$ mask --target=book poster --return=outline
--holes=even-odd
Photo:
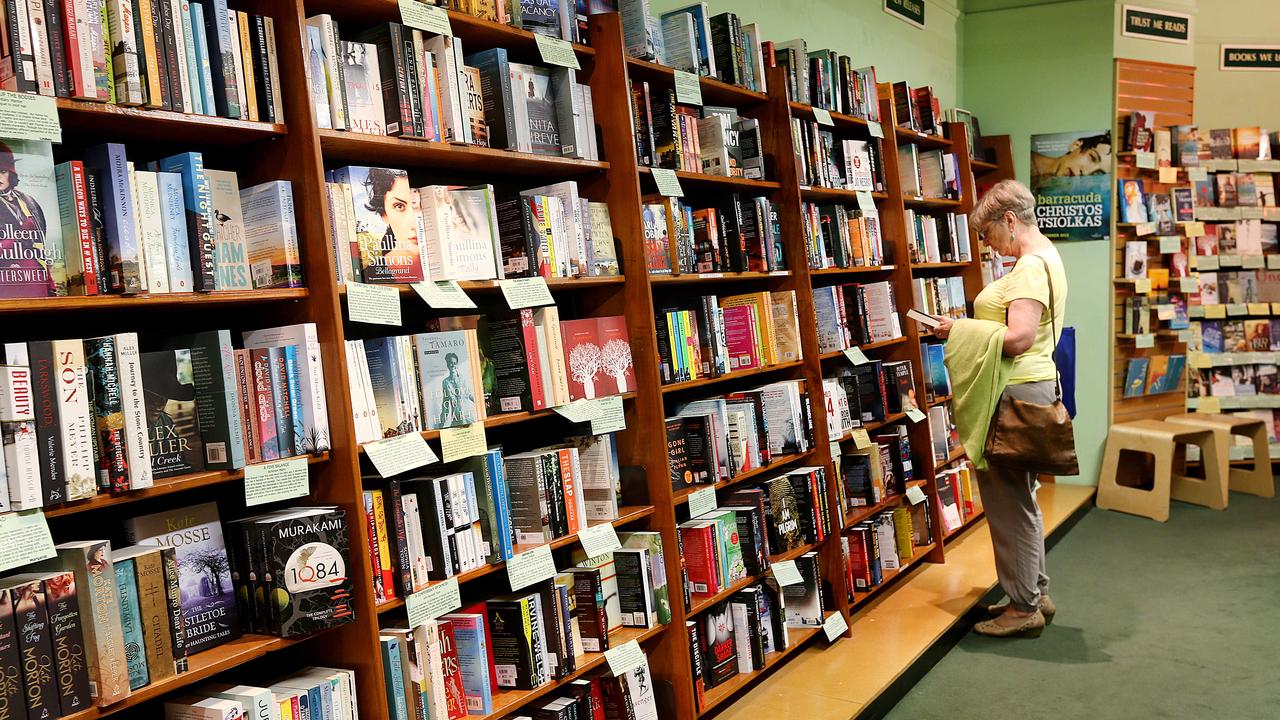
[[[1109,235],[1111,195],[1112,142],[1108,131],[1078,131],[1072,132],[1035,135],[1031,136],[1031,159],[1032,179],[1030,188],[1037,201],[1037,217],[1041,232],[1052,240],[1091,240],[1106,239]]]

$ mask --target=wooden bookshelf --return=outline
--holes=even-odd
[[[796,653],[808,646],[813,639],[823,634],[822,627],[807,627],[805,628],[788,628],[788,634],[791,644],[783,650],[766,654],[764,668],[750,673],[739,673],[721,684],[705,692],[703,702],[699,712],[699,716],[710,714],[722,705],[736,697],[739,693],[769,674]]]
[[[118,295],[75,296],[40,298],[0,299],[0,314],[52,313],[65,312],[97,312],[104,311],[115,312],[142,311],[164,307],[229,307],[294,301],[307,298],[308,292],[306,288],[288,288],[239,291],[217,291],[206,293],[187,293]]]
[[[496,149],[471,145],[435,142],[387,136],[378,136],[338,130],[320,129],[321,149],[327,159],[352,163],[372,163],[400,167],[418,166],[469,172],[488,172],[545,178],[563,179],[606,170],[609,163]]]

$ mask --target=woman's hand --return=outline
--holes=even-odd
[[[946,340],[954,323],[954,319],[944,317],[939,318],[939,325],[933,329],[933,333],[937,338]]]

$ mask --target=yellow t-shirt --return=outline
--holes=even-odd
[[[1068,290],[1064,266],[1056,249],[1052,248],[1019,257],[1012,271],[985,287],[974,300],[975,318],[1007,324],[1007,308],[1016,299],[1033,299],[1048,309],[1050,303],[1048,279],[1045,271],[1047,266],[1052,278],[1057,332],[1059,337],[1063,327]],[[1054,335],[1049,312],[1043,312],[1032,348],[1015,358],[1008,384],[1019,384],[1056,379],[1056,369],[1052,356],[1058,337]]]

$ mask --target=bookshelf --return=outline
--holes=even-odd
[[[355,621],[295,641],[252,635],[192,657],[192,671],[136,693],[126,702],[72,716],[81,720],[132,711],[159,712],[154,701],[261,657],[279,670],[288,663],[333,665],[355,669],[362,717],[388,720],[378,641],[381,628],[404,619],[404,600],[375,602],[362,497],[369,464],[354,437],[345,340],[408,332],[433,315],[409,287],[399,287],[403,327],[350,323],[331,250],[325,170],[350,163],[391,166],[431,182],[479,181],[522,187],[565,179],[578,180],[583,196],[609,204],[623,275],[551,280],[547,284],[558,305],[573,317],[625,315],[632,346],[637,388],[623,396],[627,428],[618,436],[625,495],[615,527],[660,532],[672,596],[671,624],[647,629],[627,628],[610,638],[614,646],[635,639],[646,649],[665,717],[688,720],[714,714],[823,634],[818,628],[792,629],[792,645],[768,657],[765,669],[740,675],[707,692],[700,707],[694,693],[685,621],[760,577],[750,577],[715,595],[684,604],[676,526],[688,516],[688,492],[675,492],[669,480],[664,420],[675,403],[783,379],[802,380],[809,393],[813,440],[810,450],[773,459],[767,466],[712,485],[718,492],[803,465],[824,466],[832,531],[824,540],[772,558],[776,562],[817,550],[831,608],[848,619],[924,562],[942,563],[946,555],[934,473],[963,455],[934,463],[927,420],[914,424],[901,412],[865,426],[868,431],[905,423],[912,445],[916,482],[930,499],[933,538],[868,594],[845,587],[840,532],[868,517],[906,502],[902,494],[845,514],[831,451],[854,436],[828,437],[821,389],[824,372],[847,360],[842,353],[819,353],[812,289],[834,283],[884,280],[892,283],[905,336],[860,347],[873,359],[912,361],[914,387],[925,388],[920,341],[930,337],[906,318],[913,277],[963,276],[970,302],[983,281],[976,239],[971,237],[971,263],[910,263],[903,211],[931,214],[971,211],[976,198],[974,177],[1012,176],[1007,136],[995,163],[969,158],[961,124],[948,123],[942,137],[897,127],[890,83],[880,85],[885,192],[873,193],[893,265],[809,270],[801,210],[803,202],[857,204],[856,192],[800,185],[790,119],[813,117],[812,107],[788,100],[781,69],[768,70],[769,93],[754,92],[705,77],[700,80],[704,103],[728,105],[759,121],[768,164],[765,181],[677,172],[688,196],[767,196],[779,208],[787,271],[650,276],[647,272],[641,198],[654,193],[653,173],[635,158],[627,77],[669,87],[675,80],[671,69],[625,56],[618,15],[593,15],[589,21],[593,47],[573,45],[582,68],[578,78],[591,86],[604,161],[589,161],[319,129],[307,90],[304,19],[327,12],[338,22],[369,23],[399,19],[398,5],[388,0],[250,0],[250,10],[275,17],[285,123],[262,123],[63,100],[57,103],[68,145],[108,140],[204,150],[211,167],[237,170],[243,186],[276,178],[292,182],[306,287],[292,290],[0,301],[0,314],[66,323],[66,334],[101,325],[154,332],[175,320],[200,326],[242,328],[301,322],[315,322],[320,341],[332,436],[330,452],[310,458],[311,494],[298,503],[338,505],[351,520],[350,574],[355,592]],[[704,284],[720,294],[766,289],[796,292],[803,360],[663,386],[660,379],[654,310],[670,294],[698,293]],[[149,489],[48,508],[55,540],[83,537],[90,530],[107,529],[138,507],[179,507],[197,493],[220,498],[224,520],[247,514],[236,486],[244,472],[209,472],[169,479]],[[954,151],[964,194],[957,201],[903,197],[895,145]],[[559,441],[572,427],[552,410],[491,416],[483,423],[488,443],[527,449]],[[504,46],[516,61],[537,61],[535,41],[528,32],[450,11],[453,30],[470,52]],[[498,693],[491,718],[500,718],[605,664],[603,653],[587,653],[570,676],[527,691]],[[502,563],[459,575],[464,605],[507,590]],[[482,311],[503,304],[494,281],[460,283]],[[873,129],[861,118],[831,113],[836,134],[866,140]],[[549,543],[562,569],[578,538],[572,535]],[[440,432],[428,431],[422,437],[436,444]]]

